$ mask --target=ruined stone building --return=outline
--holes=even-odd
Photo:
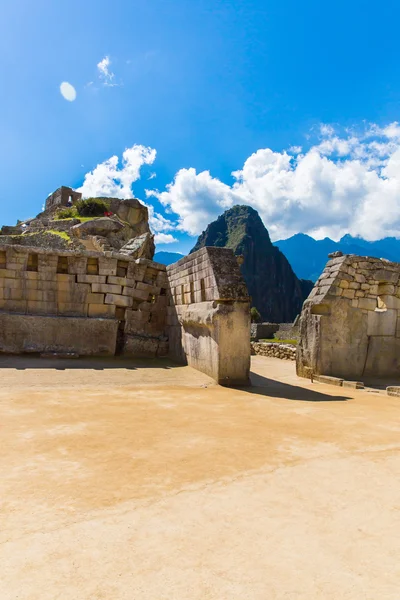
[[[106,199],[114,212],[112,218],[74,219],[58,220],[53,206],[65,206],[71,196],[71,189],[62,187],[48,198],[49,207],[19,235],[0,235],[0,353],[72,353],[89,356],[161,357],[169,355],[181,363],[187,363],[225,385],[248,383],[250,364],[250,328],[249,297],[236,260],[231,250],[220,248],[204,248],[168,267],[153,261],[154,243],[148,224],[147,208],[137,200]],[[51,236],[58,238],[58,231],[65,233],[57,247],[42,247],[50,238],[46,226],[51,228]],[[81,243],[77,248],[72,242],[76,239]]]
[[[400,265],[386,260],[349,255],[333,257],[327,264],[310,295],[304,304],[300,320],[300,339],[297,355],[297,373],[301,376],[326,375],[355,380],[384,377],[398,377],[400,372]]]

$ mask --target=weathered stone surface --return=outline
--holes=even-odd
[[[400,397],[400,386],[388,386],[386,389],[387,395],[396,397]]]
[[[209,375],[222,385],[239,385],[248,384],[250,364],[250,322],[249,299],[237,262],[231,250],[213,247],[202,249],[167,267],[167,271],[173,303],[168,314],[168,332],[171,354],[175,359],[184,362]],[[196,286],[206,299],[196,302]]]
[[[323,275],[304,305],[300,321],[301,336],[297,356],[297,373],[302,376],[329,375],[351,380],[356,380],[366,377],[375,377],[398,376],[400,365],[400,346],[399,329],[400,298],[396,295],[398,289],[393,282],[397,282],[400,271],[400,264],[364,257],[350,256],[342,256],[340,266],[335,275],[335,280],[332,287],[344,289],[341,296],[333,296],[330,290],[326,290],[324,284],[327,279]],[[331,261],[324,271],[330,275]],[[354,278],[354,282],[349,281],[349,277]]]
[[[81,238],[89,235],[108,236],[109,234],[118,232],[123,229],[124,225],[117,220],[107,217],[101,217],[89,221],[83,222],[78,225],[73,226],[71,229],[71,233],[76,237]]]
[[[350,381],[344,380],[342,386],[345,387],[355,389],[364,389],[364,387],[365,387],[363,382],[355,381]]]
[[[19,315],[0,313],[0,352],[12,353],[35,352],[76,352],[81,355],[102,355],[111,356],[115,353],[117,329],[118,325],[116,321],[84,318]]]
[[[343,379],[331,376],[321,375],[313,375],[313,381],[326,384],[338,386],[342,386],[344,381]]]
[[[152,259],[155,251],[154,238],[151,233],[145,233],[132,239],[120,248],[119,253],[134,258],[145,258]]]

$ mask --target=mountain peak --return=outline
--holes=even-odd
[[[236,255],[242,255],[244,259],[241,270],[251,296],[253,305],[257,307],[263,319],[276,322],[292,321],[300,311],[303,302],[312,288],[311,282],[300,282],[292,270],[285,256],[276,248],[272,244],[268,233],[257,211],[248,205],[237,205],[226,211],[208,226],[198,239],[191,253],[205,246],[214,246],[231,248]]]

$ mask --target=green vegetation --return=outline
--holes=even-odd
[[[43,233],[48,233],[52,234],[57,235],[68,242],[69,243],[71,243],[71,239],[68,233],[62,231],[52,230],[47,230]]]
[[[288,344],[297,345],[298,341],[296,340],[290,339],[286,339],[272,338],[270,339],[260,339],[261,342],[275,343],[280,344]]]
[[[256,307],[252,307],[250,311],[251,321],[253,323],[257,323],[261,322],[261,316],[259,312]]]
[[[88,198],[90,199],[82,200],[78,201],[75,205],[77,212],[80,217],[86,217],[103,216],[105,212],[109,211],[110,206],[110,202],[107,202],[107,200],[98,198]]]
[[[66,219],[75,218],[79,215],[78,214],[76,206],[71,206],[73,207],[69,207],[59,210],[57,213],[57,219],[55,220],[62,220]]]

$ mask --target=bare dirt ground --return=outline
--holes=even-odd
[[[400,555],[399,400],[380,393],[338,388],[297,379],[292,363],[261,357],[253,357],[253,388],[230,390],[215,385],[207,377],[187,367],[174,367],[166,361],[142,363],[4,358],[0,359],[0,415],[1,437],[0,470],[0,600],[239,600],[346,599],[396,600],[400,598]]]

